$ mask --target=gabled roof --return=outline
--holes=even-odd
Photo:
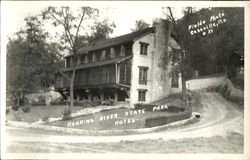
[[[108,47],[111,46],[117,45],[123,43],[130,42],[139,37],[143,35],[154,31],[154,27],[149,27],[151,28],[148,28],[134,32],[117,37],[109,39],[103,40],[98,41],[90,44],[84,47],[79,50],[79,54],[82,54],[87,53],[92,50],[95,50]]]
[[[96,42],[91,43],[81,48],[78,52],[78,54],[85,54],[89,52],[90,51],[92,51],[105,48],[112,46],[118,45],[123,43],[123,44],[131,42],[149,33],[153,33],[155,31],[155,27],[150,27],[148,28],[134,32],[117,37],[112,38],[110,39],[100,40]],[[172,30],[171,37],[173,37],[172,41],[170,41],[170,46],[172,46],[175,48],[179,48],[178,42],[177,40],[176,35]],[[72,55],[68,55],[64,57],[68,57]]]

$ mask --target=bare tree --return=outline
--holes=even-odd
[[[71,55],[73,60],[72,63],[72,71],[69,76],[64,73],[61,71],[59,71],[63,76],[65,78],[69,81],[70,81],[70,104],[71,108],[74,104],[73,102],[74,88],[74,82],[76,70],[76,60],[77,56],[76,56],[81,46],[79,44],[79,40],[82,35],[80,35],[80,30],[83,26],[84,21],[90,20],[95,18],[98,14],[98,10],[90,7],[81,7],[80,9],[80,13],[76,16],[75,17],[72,11],[71,11],[69,7],[49,7],[43,11],[42,14],[43,18],[52,20],[52,24],[56,27],[59,26],[63,27],[63,32],[64,32],[61,36],[62,42],[65,42],[66,46],[66,47],[69,51]]]
[[[168,19],[172,22],[174,31],[176,35],[177,41],[179,42],[180,46],[180,51],[176,54],[178,54],[178,58],[176,62],[177,62],[179,66],[178,66],[180,70],[182,77],[182,96],[183,100],[187,100],[187,93],[185,72],[186,67],[184,63],[184,62],[188,55],[186,47],[184,42],[185,42],[184,40],[188,33],[189,32],[184,33],[180,33],[179,28],[177,26],[177,22],[175,18],[174,17],[171,7],[167,7],[168,11],[167,19]],[[187,7],[184,11],[184,16],[187,17],[193,12],[193,11],[192,7]]]

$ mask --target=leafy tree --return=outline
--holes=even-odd
[[[227,59],[234,50],[244,54],[244,10],[241,8],[204,8],[196,11],[192,8],[188,7],[183,10],[183,18],[176,20],[172,12],[172,9],[168,7],[168,19],[173,23],[173,27],[176,34],[177,39],[181,46],[181,51],[177,59],[182,76],[183,96],[185,96],[185,80],[193,77],[191,70],[195,70],[199,71],[200,75],[206,75],[216,73],[225,72],[225,67],[227,64]],[[226,22],[218,26],[213,28],[213,33],[204,35],[200,34],[191,35],[189,31],[189,25],[194,24],[201,20],[205,20],[209,24],[211,16],[220,14],[218,13],[224,13]]]
[[[92,32],[89,34],[83,35],[79,35],[79,37],[77,43],[78,43],[77,46],[85,46],[87,44],[102,40],[111,38],[109,36],[112,32],[113,34],[113,28],[114,28],[117,26],[113,23],[115,22],[110,22],[109,20],[105,19],[102,21],[95,21],[91,27],[88,29]]]
[[[16,33],[14,37],[10,39],[7,45],[7,90],[8,96],[17,98],[17,105],[19,105],[20,98],[23,99],[24,95],[33,91],[37,89],[50,87],[52,85],[54,77],[53,77],[55,69],[61,65],[57,65],[61,58],[59,53],[58,48],[55,44],[51,44],[46,41],[47,36],[48,38],[48,33],[43,30],[41,23],[36,16],[33,16],[25,18],[26,25],[25,28]]]
[[[113,23],[115,22],[109,22],[109,20],[105,19],[106,20],[95,22],[94,24],[91,28],[91,34],[88,39],[90,39],[87,41],[92,42],[104,39],[108,39],[110,34],[113,33],[113,28],[114,28],[117,26]]]
[[[60,37],[62,42],[61,45],[65,44],[73,60],[72,68],[72,72],[68,75],[67,75],[59,70],[59,71],[63,76],[66,79],[70,82],[70,106],[73,106],[74,84],[75,75],[76,69],[75,70],[76,65],[77,55],[80,48],[88,43],[89,43],[98,39],[107,38],[109,33],[112,33],[113,29],[112,28],[116,26],[112,23],[110,24],[107,19],[102,22],[96,22],[96,20],[98,17],[98,10],[94,8],[88,7],[81,7],[78,12],[78,15],[75,15],[73,11],[68,7],[49,7],[42,12],[43,19],[50,19],[54,26],[59,28],[62,27],[63,33]],[[86,27],[89,22],[95,22],[92,27],[88,29]],[[88,36],[88,30],[92,30],[91,36]]]
[[[200,75],[206,75],[225,71],[225,67],[227,64],[227,60],[228,56],[235,51],[242,53],[244,52],[243,48],[244,44],[244,10],[241,8],[204,8],[200,10],[192,13],[189,17],[185,16],[178,21],[177,25],[178,29],[181,34],[183,38],[183,40],[187,47],[186,48],[190,58],[188,59],[192,60],[189,66],[195,70],[199,71]],[[214,15],[218,15],[218,13],[224,13],[225,15],[226,22],[215,28],[213,28],[213,33],[208,35],[203,36],[202,34],[190,35],[188,30],[188,26],[197,22],[200,20],[206,20],[206,22],[209,22],[210,17]],[[186,33],[187,36],[183,36]]]
[[[173,62],[172,64],[174,69],[172,70],[179,70],[182,76],[182,96],[183,100],[185,100],[187,99],[186,90],[186,83],[187,75],[189,72],[189,68],[187,64],[188,62],[187,54],[188,55],[187,51],[187,47],[184,40],[187,38],[187,34],[186,32],[182,33],[181,32],[178,27],[177,24],[177,22],[173,15],[171,7],[167,7],[168,11],[167,19],[168,19],[172,22],[173,26],[173,29],[176,35],[176,38],[178,42],[180,45],[180,50],[176,50],[175,53],[174,52],[176,58],[173,58]],[[192,12],[193,11],[191,7],[187,7],[184,12],[185,15],[183,16],[189,17]]]
[[[130,30],[134,31],[133,32],[145,29],[149,27],[151,25],[149,24],[143,20],[141,19],[142,20],[137,20],[135,23],[135,28]]]

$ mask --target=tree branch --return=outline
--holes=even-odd
[[[81,26],[83,19],[85,15],[85,11],[83,11],[81,18],[77,27],[77,30],[75,36],[74,44],[76,44],[77,39],[80,26]]]
[[[170,7],[168,7],[169,13],[170,13],[170,17],[173,23],[174,29],[176,31],[179,42],[181,46],[181,49],[183,49],[183,45],[178,31],[176,26],[176,22],[173,16],[172,11]]]
[[[71,79],[65,74],[60,70],[57,71],[65,78],[70,81]]]
[[[64,20],[64,24],[63,22],[62,24],[64,28],[65,34],[69,42],[72,49],[72,51],[74,47],[74,43],[70,34],[70,30],[69,27],[67,19],[68,20],[67,16],[68,18],[67,14],[67,12],[65,16],[64,11],[62,7],[62,11],[60,12],[62,12],[62,16]]]
[[[49,13],[58,23],[62,24],[64,23],[60,20],[53,14],[49,11]]]
[[[70,36],[70,31],[68,31],[68,29],[64,24],[63,27],[64,25],[64,30],[66,37],[67,38],[71,48],[73,49],[74,45],[73,47],[73,43]]]

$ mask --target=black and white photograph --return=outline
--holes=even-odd
[[[249,127],[249,84],[247,78],[249,71],[248,60],[249,48],[249,16],[250,2],[208,2],[126,1],[5,1],[1,3],[1,159],[110,159],[227,159],[250,160]]]

